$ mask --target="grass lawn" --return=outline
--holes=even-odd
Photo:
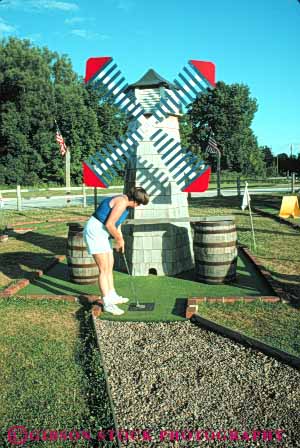
[[[92,432],[113,427],[113,420],[106,393],[101,359],[87,324],[87,313],[81,305],[73,303],[14,299],[0,299],[0,422],[0,448],[11,446],[6,440],[7,429],[14,425],[23,425],[30,429],[86,429]],[[65,254],[68,228],[65,223],[54,223],[49,220],[62,217],[70,222],[89,217],[93,208],[72,207],[61,209],[45,209],[20,212],[6,211],[11,226],[27,221],[43,221],[43,223],[28,225],[34,229],[26,234],[11,233],[8,242],[0,245],[0,289],[21,278],[30,278],[31,271],[43,268],[53,256]],[[249,335],[300,357],[300,324],[299,307],[286,304],[268,304],[256,302],[249,304],[199,304],[199,311],[202,316]],[[188,295],[231,295],[233,287],[238,295],[270,294],[241,258],[238,267],[242,285],[225,285],[218,291],[216,286],[194,282],[192,277],[179,278],[157,277],[134,277],[139,302],[156,302],[155,312],[151,319],[141,312],[126,313],[118,319],[149,319],[182,320],[185,300]],[[253,213],[257,245],[256,257],[270,272],[286,293],[300,297],[300,232],[287,226]],[[191,198],[190,203],[190,216],[234,215],[240,243],[251,246],[251,229],[248,211],[240,211],[241,198],[235,197],[221,198]],[[27,292],[60,293],[76,295],[84,292],[97,293],[97,287],[80,287],[67,281],[65,264],[59,263],[56,267],[27,288]],[[116,273],[116,285],[122,295],[131,295],[130,280],[127,274]],[[252,197],[254,206],[263,206],[267,199],[275,203],[281,196]],[[51,447],[61,447],[63,443],[47,442],[36,442],[34,446]],[[92,446],[90,442],[81,441],[79,447]],[[115,319],[104,314],[101,318]],[[63,446],[71,446],[66,441]],[[121,305],[125,310],[127,305]]]
[[[27,227],[33,227],[33,231],[25,234],[11,233],[8,243],[3,243],[0,247],[0,264],[2,273],[0,273],[0,288],[3,288],[13,281],[22,278],[28,278],[33,269],[42,269],[54,255],[66,254],[66,238],[68,229],[65,223],[54,223],[49,220],[56,218],[64,218],[70,222],[89,217],[94,207],[69,207],[71,208],[32,210],[20,212],[14,211],[7,211],[8,217],[8,224],[12,226],[27,221],[44,221],[43,225],[32,224]],[[285,290],[287,294],[291,293],[300,298],[300,280],[299,231],[268,218],[263,217],[253,213],[253,218],[258,251],[254,254],[258,257],[260,263],[266,266],[278,282]],[[240,242],[249,246],[253,252],[250,220],[248,211],[241,211],[241,199],[236,197],[210,198],[191,198],[190,203],[190,216],[234,215],[238,231],[238,237]],[[253,206],[262,207],[268,201],[275,204],[282,199],[280,195],[259,195],[252,198]]]
[[[49,198],[55,196],[66,196],[66,190],[65,188],[57,190],[55,187],[50,188],[46,187],[42,188],[36,187],[22,187],[21,190],[29,190],[21,192],[21,196],[23,199],[27,199],[39,197],[44,197]],[[2,189],[0,185],[0,192],[3,198],[16,198],[16,188],[8,188],[3,185]],[[114,194],[123,191],[123,185],[115,185],[106,189],[105,193],[112,193]],[[76,195],[82,195],[83,192],[82,187],[76,187],[76,190],[71,190],[71,196]],[[86,187],[86,195],[93,195],[93,187]],[[97,189],[98,195],[104,190],[101,189]],[[3,189],[4,190],[12,190],[9,192],[2,193]]]
[[[32,228],[32,231],[24,234],[20,234],[13,231],[9,232],[9,241],[0,245],[0,264],[1,268],[0,277],[0,289],[3,288],[13,280],[17,280],[21,278],[30,278],[30,273],[34,270],[39,269],[43,269],[55,255],[62,255],[66,253],[66,240],[68,228],[65,222],[47,222],[47,220],[60,219],[65,219],[66,221],[73,222],[79,219],[87,219],[93,208],[86,209],[75,207],[63,209],[44,209],[39,211],[35,211],[18,212],[10,211],[9,216],[9,226],[14,227],[18,222],[23,227]],[[32,224],[26,225],[21,223],[30,221],[45,221],[41,224]]]
[[[300,357],[300,324],[299,310],[281,303],[270,304],[257,301],[247,304],[247,306],[240,302],[232,304],[198,304],[199,314],[203,317],[252,337],[296,356]]]
[[[264,265],[271,273],[273,277],[286,292],[300,298],[300,253],[299,249],[300,239],[300,232],[276,221],[270,218],[261,216],[253,212],[253,220],[257,249],[254,253],[252,238],[251,225],[248,210],[241,211],[241,199],[237,197],[223,197],[221,198],[192,198],[190,201],[190,216],[230,215],[234,215],[237,228],[239,241],[243,244],[248,245],[258,260],[260,264]],[[259,207],[269,198],[273,198],[273,196],[264,195],[260,197],[253,196],[253,205]]]
[[[14,233],[10,237],[8,242],[0,246],[0,264],[2,271],[0,278],[0,284],[2,288],[17,279],[30,277],[30,272],[35,269],[40,269],[56,254],[66,254],[66,238],[68,229],[65,223],[55,223],[48,221],[56,217],[63,218],[71,222],[83,217],[87,218],[92,212],[93,208],[72,207],[63,209],[19,212],[10,211],[10,218],[16,222],[31,220],[49,220],[43,224],[28,226],[36,228],[31,232],[23,234]],[[253,213],[253,217],[257,246],[256,256],[259,262],[269,270],[276,281],[284,290],[287,298],[292,294],[300,299],[300,260],[299,249],[300,235],[299,231],[266,217]],[[154,321],[159,313],[162,319],[183,319],[182,311],[186,297],[195,295],[199,296],[232,295],[228,285],[224,285],[222,290],[215,286],[202,284],[195,282],[190,278],[181,279],[177,278],[162,278],[150,276],[146,278],[138,277],[134,279],[139,301],[144,302],[156,302]],[[252,239],[249,212],[240,210],[241,198],[235,197],[216,198],[191,198],[190,203],[190,216],[234,215],[237,227],[239,242],[252,247]],[[28,287],[27,292],[38,293],[38,289],[49,294],[62,293],[76,295],[80,293],[80,287],[66,282],[66,275],[58,271],[64,267],[60,264],[54,270],[38,280],[35,284]],[[236,291],[236,295],[251,295],[251,289],[256,294],[271,294],[260,289],[255,278],[254,286],[248,282],[255,277],[243,267],[240,260],[239,264],[240,276],[244,281],[240,291]],[[132,297],[129,279],[126,274],[116,273],[116,285],[122,295]],[[272,202],[280,201],[280,196],[272,196],[263,195],[253,197],[253,206],[262,206],[268,200]],[[135,313],[131,311],[130,320],[146,318],[141,312]],[[285,328],[289,329],[289,314],[283,314],[283,322],[287,321]],[[251,315],[251,309],[246,305],[241,305],[247,315]],[[166,306],[161,309],[161,297],[168,301]],[[129,312],[119,318],[129,319]],[[291,309],[290,305],[280,304],[285,309]],[[93,290],[89,288],[89,293],[97,293],[97,288]],[[233,309],[231,305],[227,305],[230,314]],[[231,285],[231,287],[240,288],[241,285]],[[103,314],[101,318],[112,318]],[[276,329],[276,322],[274,322],[274,332]],[[88,292],[85,286],[83,292]],[[299,316],[298,310],[294,316]]]
[[[259,195],[258,197],[253,195],[252,202],[253,200],[253,206],[258,208],[263,211],[265,211],[274,215],[279,216],[279,212],[281,207],[282,197],[282,195],[276,194],[278,195],[271,196],[271,197],[263,195]],[[296,218],[291,217],[287,218],[284,218],[291,222],[300,224],[300,218]],[[286,196],[297,196],[294,194],[286,194]],[[300,197],[298,194],[298,201],[300,205]]]
[[[248,181],[248,186],[250,190],[253,188],[291,188],[291,182],[289,181],[276,182],[272,181],[271,182],[266,179],[265,181],[256,180],[252,180]],[[237,190],[237,181],[233,180],[229,181],[226,180],[221,182],[221,190],[231,189],[232,190]],[[209,190],[217,189],[217,185],[216,181],[211,181],[209,185]],[[241,190],[243,190],[245,186],[245,181],[241,179],[240,186]],[[300,188],[300,184],[297,182],[294,187],[296,190]]]
[[[7,442],[7,430],[14,425],[24,425],[28,430],[39,429],[52,429],[61,430],[84,429],[95,435],[100,428],[113,428],[113,420],[105,387],[105,382],[99,353],[87,322],[88,314],[79,305],[63,302],[39,301],[29,301],[17,299],[0,299],[0,444],[1,448],[14,446]],[[41,442],[33,446],[54,447],[62,447],[62,442]],[[80,440],[80,446],[91,446],[91,442]],[[64,446],[74,446],[69,442],[63,442]]]

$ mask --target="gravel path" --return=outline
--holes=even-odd
[[[260,353],[242,346],[218,335],[201,329],[189,321],[166,323],[146,323],[102,321],[97,319],[96,324],[97,332],[107,371],[119,429],[139,429],[140,431],[129,444],[123,442],[121,446],[140,447],[215,447],[238,448],[264,446],[262,447],[293,448],[300,447],[300,372]],[[273,430],[273,441],[262,441],[262,433],[254,442],[252,433],[254,431]],[[282,441],[276,441],[274,432],[279,429],[284,431]],[[142,430],[148,430],[152,440],[142,441]],[[229,431],[237,430],[239,439],[231,442]],[[216,434],[219,429],[222,440],[211,440],[213,430]],[[173,436],[174,442],[170,441],[171,431],[179,431],[177,443],[175,432]],[[179,433],[184,430],[191,431],[190,435]],[[227,442],[222,438],[227,434]]]

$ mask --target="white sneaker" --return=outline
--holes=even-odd
[[[109,303],[116,304],[123,304],[128,302],[129,300],[130,299],[121,296],[117,294],[115,290],[113,291],[111,291],[108,296]]]
[[[121,296],[112,296],[114,297],[110,297],[109,300],[112,304],[123,304],[128,302],[130,300],[127,298],[125,298]]]
[[[114,315],[120,315],[124,314],[124,310],[121,309],[114,304],[112,303],[108,303],[110,304],[104,305],[104,311],[110,313]]]

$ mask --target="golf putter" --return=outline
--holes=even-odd
[[[130,273],[127,261],[125,254],[123,251],[123,255],[127,271],[131,279],[130,278],[131,289],[136,303],[134,304],[130,304],[128,310],[129,311],[152,311],[154,308],[154,303],[146,303],[140,304],[138,301],[134,284],[132,276]]]

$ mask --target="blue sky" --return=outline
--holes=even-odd
[[[31,39],[34,45],[44,46],[69,56],[77,73],[84,76],[86,59],[93,56],[112,56],[130,83],[140,78],[149,67],[153,68],[166,78],[172,81],[190,59],[213,61],[216,65],[216,79],[231,83],[243,83],[249,86],[252,97],[256,98],[259,106],[252,127],[260,145],[271,145],[274,154],[283,152],[290,153],[290,144],[293,144],[293,153],[298,154],[300,149],[300,0],[212,0],[208,1],[198,0],[65,0],[1,0],[0,5],[0,37],[14,36]]]

